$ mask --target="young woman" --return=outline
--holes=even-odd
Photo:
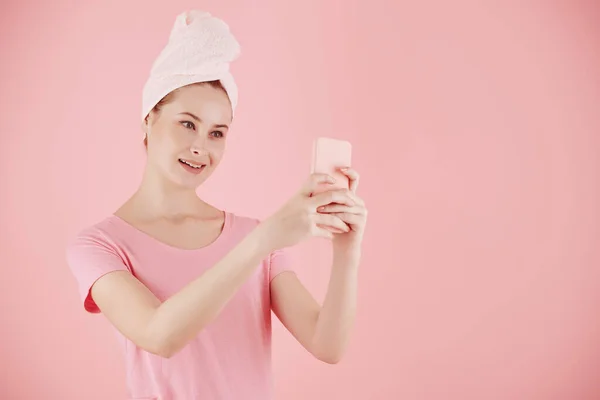
[[[80,231],[67,247],[68,263],[77,281],[85,310],[92,313],[102,312],[115,329],[123,347],[126,363],[128,398],[173,400],[212,399],[271,399],[271,309],[303,347],[318,359],[328,363],[337,363],[345,350],[355,314],[358,266],[367,213],[363,202],[356,194],[358,174],[351,169],[344,171],[351,181],[350,190],[333,190],[312,196],[317,186],[331,181],[331,176],[311,175],[301,189],[275,213],[262,221],[220,210],[199,198],[195,190],[212,174],[222,158],[237,99],[237,92],[227,65],[238,53],[237,43],[224,23],[205,12],[191,11],[178,16],[168,44],[157,60],[144,90],[142,127],[147,154],[146,168],[139,188],[120,208],[103,220]],[[284,249],[316,235],[332,240],[334,256],[329,286],[323,305],[318,304],[291,269]]]

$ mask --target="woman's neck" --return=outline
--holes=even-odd
[[[152,220],[163,219],[176,221],[192,217],[199,218],[205,217],[210,218],[221,212],[213,206],[202,200],[197,194],[195,190],[178,186],[170,182],[163,182],[144,180],[138,189],[120,209],[120,212],[140,220]]]

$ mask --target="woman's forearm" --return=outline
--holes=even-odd
[[[148,334],[160,350],[161,355],[168,358],[181,349],[206,326],[217,317],[220,312],[241,286],[252,274],[264,258],[268,256],[270,249],[264,246],[265,241],[261,229],[257,228],[249,234],[221,260],[160,305],[156,310],[147,328]]]
[[[315,353],[321,360],[331,363],[337,363],[341,358],[347,346],[356,315],[359,256],[353,256],[334,259],[327,292],[317,321],[312,345]]]

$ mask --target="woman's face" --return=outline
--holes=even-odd
[[[196,188],[210,176],[223,157],[228,130],[232,120],[232,110],[227,94],[221,89],[206,84],[181,87],[168,103],[163,105],[157,113],[152,113],[148,118],[149,122],[145,127],[148,138],[148,163],[170,180],[182,186],[190,188]]]

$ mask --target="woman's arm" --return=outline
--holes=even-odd
[[[316,301],[294,273],[282,273],[273,279],[271,286],[271,298],[273,311],[283,324],[302,345],[306,349],[318,359],[327,363],[334,364],[340,361],[346,349],[356,315],[357,291],[358,257],[354,258],[336,258],[333,263],[327,293],[322,307]]]
[[[216,317],[240,287],[251,275],[264,258],[268,256],[270,250],[264,244],[263,231],[257,227],[249,234],[220,261],[174,295],[162,303],[151,291],[131,274],[123,271],[118,271],[104,275],[96,281],[91,290],[94,301],[107,318],[122,334],[147,351],[167,358],[172,356],[192,339],[208,324]]]
[[[126,337],[145,350],[164,357],[170,357],[182,348],[216,317],[240,287],[252,274],[257,267],[272,251],[293,245],[311,237],[331,237],[331,233],[319,226],[332,226],[342,230],[346,225],[336,216],[316,213],[318,207],[331,203],[348,204],[352,201],[346,194],[332,192],[311,196],[315,189],[331,179],[327,174],[311,174],[310,178],[296,194],[274,214],[261,223],[220,261],[163,303],[133,275],[125,271],[117,271],[105,274],[92,285],[91,294],[97,306],[114,326]]]
[[[347,346],[356,314],[358,272],[361,256],[362,239],[366,223],[367,211],[363,200],[356,195],[359,177],[358,173],[350,168],[345,168],[340,171],[349,177],[350,185],[348,192],[353,201],[352,205],[331,203],[319,208],[320,212],[338,216],[351,229],[347,232],[336,234],[333,240],[333,263],[327,292],[322,308],[293,273],[283,273],[274,278],[271,284],[272,308],[280,320],[302,345],[318,359],[328,363],[335,363],[339,362]]]

